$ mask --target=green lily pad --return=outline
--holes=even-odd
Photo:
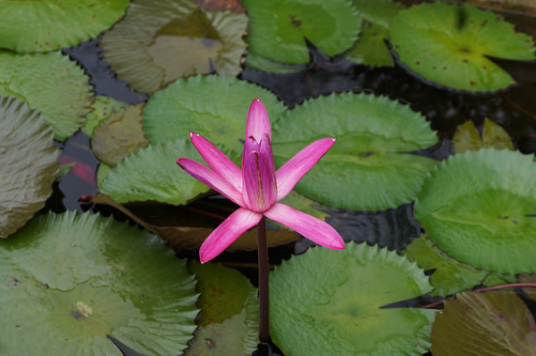
[[[452,156],[434,170],[424,183],[414,206],[415,216],[432,240],[446,253],[459,261],[470,264],[475,267],[505,273],[535,272],[534,256],[536,252],[536,187],[533,180],[536,175],[536,166],[532,156],[506,150],[484,149],[476,152],[469,151]]]
[[[246,57],[245,66],[251,68],[258,70],[263,71],[274,73],[283,74],[292,73],[305,70],[306,66],[302,64],[293,64],[283,63],[277,62],[267,58],[265,58],[251,51],[250,50]]]
[[[179,167],[176,162],[178,158],[185,157],[199,161],[203,159],[190,142],[185,138],[163,144],[153,144],[129,156],[108,172],[99,188],[103,192],[119,203],[142,201],[154,201],[176,205],[186,204],[201,194],[210,191],[209,187],[192,177]]]
[[[275,124],[273,136],[276,164],[281,165],[293,155],[309,143],[321,138],[332,137],[338,139],[333,147],[300,182],[296,187],[297,192],[321,203],[339,208],[374,211],[391,208],[413,201],[426,175],[436,164],[435,160],[408,153],[437,144],[437,136],[423,116],[411,110],[409,106],[381,97],[365,94],[343,93],[310,100],[288,112]]]
[[[392,20],[390,27],[390,40],[401,61],[412,71],[429,80],[444,86],[467,91],[478,92],[493,91],[508,87],[516,82],[511,76],[487,57],[515,60],[528,60],[536,58],[533,40],[528,34],[516,33],[513,25],[505,21],[502,16],[487,10],[481,10],[471,5],[451,5],[439,2],[421,4],[402,11]]]
[[[219,74],[234,77],[241,72],[240,60],[247,47],[242,38],[246,30],[248,20],[246,14],[226,12],[208,12],[198,7],[193,0],[166,0],[162,1],[150,0],[139,0],[131,4],[124,19],[105,34],[100,44],[105,60],[111,64],[111,69],[117,72],[118,77],[126,81],[136,90],[152,94],[178,78],[199,74],[206,74],[214,70]]]
[[[172,251],[153,235],[138,228],[96,215],[68,212],[61,215],[48,214],[34,219],[9,240],[0,241],[0,310],[0,324],[2,331],[2,355],[121,355],[120,351],[105,337],[110,335],[139,352],[154,355],[173,355],[184,349],[195,328],[196,306],[195,279],[187,271],[185,262],[177,259]]]
[[[300,63],[305,64],[309,62],[309,53],[306,43],[306,39],[327,55],[332,56],[341,53],[350,48],[357,38],[361,25],[361,19],[356,10],[348,0],[334,0],[330,1],[312,0],[305,2],[301,1],[281,0],[264,1],[260,0],[243,0],[250,20],[250,35],[248,41],[253,52],[265,58],[284,63]]]
[[[142,126],[142,117],[141,115],[144,104],[140,104],[125,108],[118,112],[112,114],[94,130],[94,133],[91,139],[91,144],[92,150],[97,158],[102,162],[109,166],[114,167],[126,157],[139,151],[139,149],[147,147],[150,143],[145,137]]]
[[[189,347],[183,356],[211,355],[228,356],[250,356],[259,343],[258,336],[258,301],[256,295],[257,289],[253,287],[247,278],[239,272],[221,265],[210,263],[202,265],[194,260],[189,265],[191,271],[195,272],[198,278],[197,290],[201,293],[198,305],[202,310],[197,322],[200,327],[196,330],[194,339],[189,343]]]
[[[479,284],[483,284],[489,286],[515,282],[515,276],[500,275],[496,273],[478,269],[466,264],[461,263],[450,257],[438,248],[427,236],[423,235],[412,242],[408,246],[403,252],[406,257],[411,261],[416,262],[419,267],[428,270],[433,270],[430,281],[434,288],[430,295],[445,296],[463,291],[471,288]]]
[[[60,152],[53,146],[53,133],[49,126],[44,123],[41,114],[28,108],[28,106],[13,98],[0,99],[0,187],[0,238],[6,238],[25,224],[37,211],[41,209],[52,192],[52,186],[60,167],[56,162]]]
[[[81,68],[67,56],[63,55],[59,52],[51,52],[46,54],[20,55],[6,51],[0,51],[0,97],[12,96],[26,102],[30,108],[40,111],[43,115],[44,121],[52,127],[55,133],[55,139],[62,141],[75,132],[83,123],[92,103],[93,97],[89,83],[89,79]]]
[[[483,127],[482,138],[481,138],[477,129],[473,122],[474,121],[468,121],[459,126],[453,138],[454,151],[457,153],[462,153],[468,150],[476,151],[482,148],[490,148],[514,150],[513,144],[508,134],[501,126],[486,118]]]
[[[462,293],[457,295],[456,299],[448,300],[442,313],[438,313],[432,334],[432,352],[434,356],[478,356],[482,355],[491,356],[517,355],[530,356],[536,356],[536,327],[533,316],[521,298],[513,292],[500,291],[502,292],[470,293]]]
[[[110,97],[104,96],[96,96],[94,101],[92,105],[92,111],[87,115],[87,119],[82,128],[82,130],[87,136],[91,137],[95,129],[103,122],[114,113],[126,108],[128,104],[118,101]]]
[[[266,107],[273,126],[285,108],[275,95],[259,86],[233,78],[214,76],[203,77],[199,76],[177,81],[151,97],[143,112],[143,126],[147,137],[152,143],[165,142],[179,138],[188,138],[188,130],[201,134],[221,149],[228,151],[238,163],[242,154],[246,119],[250,104],[256,98],[261,99]]]
[[[401,4],[390,0],[377,0],[373,1],[367,0],[352,0],[353,4],[358,10],[360,15],[364,21],[362,31],[359,39],[355,45],[345,54],[345,58],[357,63],[378,67],[394,67],[394,61],[390,52],[385,42],[388,36],[389,30],[389,24],[392,19],[398,12],[404,8]]]
[[[372,355],[376,356],[395,355],[420,355],[430,347],[430,325],[434,319],[434,311],[408,308],[394,308],[380,309],[380,307],[399,301],[417,297],[431,290],[428,279],[417,266],[395,252],[364,244],[349,243],[343,251],[316,247],[308,250],[305,254],[294,257],[275,269],[270,278],[271,308],[270,312],[272,336],[273,340],[286,356],[309,355]]]
[[[106,1],[84,0],[73,1],[69,0],[14,1],[8,0],[0,3],[0,47],[19,52],[46,52],[74,46],[99,35],[103,31],[112,26],[123,14],[130,2],[129,0],[112,0]]]
[[[99,194],[92,197],[91,202],[98,204],[108,205],[117,209],[148,230],[159,236],[166,241],[167,245],[178,251],[186,248],[190,248],[198,249],[214,229],[217,225],[211,226],[205,223],[206,226],[197,226],[191,222],[187,223],[182,222],[178,223],[174,221],[162,221],[161,217],[155,217],[141,216],[136,214],[130,209],[123,205],[116,202],[106,195]],[[255,229],[250,229],[243,234],[228,247],[226,251],[254,250],[257,249],[257,233]],[[290,230],[276,229],[267,229],[267,246],[276,246],[293,240],[297,240],[300,236],[295,232]],[[178,217],[178,214],[173,215]]]

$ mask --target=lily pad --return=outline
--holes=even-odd
[[[223,356],[250,356],[259,343],[258,336],[258,301],[256,295],[257,289],[253,287],[247,278],[239,272],[221,265],[210,263],[202,265],[194,260],[189,266],[191,271],[196,273],[198,280],[197,288],[201,295],[197,305],[202,309],[197,322],[200,327],[196,330],[194,339],[189,342],[189,348],[185,351],[184,356],[218,355]]]
[[[509,275],[500,275],[496,273],[480,269],[476,269],[469,265],[461,263],[450,257],[438,248],[427,236],[423,235],[412,242],[408,246],[403,252],[406,257],[411,261],[416,262],[419,267],[428,270],[433,270],[430,281],[434,288],[430,295],[445,296],[463,291],[474,287],[479,284],[483,284],[487,286],[492,286],[502,284],[509,282],[512,283],[516,281],[515,276]]]
[[[201,134],[221,149],[232,155],[236,162],[240,161],[242,153],[246,119],[250,104],[256,98],[261,99],[266,107],[272,124],[274,124],[285,108],[275,95],[259,86],[234,78],[215,76],[203,77],[199,76],[177,81],[151,97],[143,112],[143,124],[146,136],[152,143],[165,142],[179,138],[188,138],[188,130]]]
[[[306,43],[306,39],[327,55],[332,56],[341,53],[350,48],[357,38],[361,25],[361,19],[349,0],[334,0],[330,1],[312,0],[307,1],[279,0],[266,1],[258,0],[243,0],[250,20],[250,35],[248,40],[251,50],[258,55],[268,59],[284,63],[300,63],[305,64],[309,62],[309,53]]]
[[[114,201],[109,197],[103,194],[99,194],[90,198],[93,203],[111,206],[119,210],[136,222],[148,230],[161,237],[169,246],[178,251],[187,248],[193,248],[198,249],[214,229],[218,225],[212,226],[188,226],[188,224],[180,224],[169,222],[163,222],[158,219],[137,215],[125,206]],[[257,234],[256,229],[251,229],[243,234],[228,247],[226,251],[255,250],[257,247]],[[287,230],[275,229],[267,229],[267,246],[274,246],[296,240],[300,237],[296,232]],[[190,221],[190,225],[193,225]]]
[[[43,121],[41,114],[32,110],[26,105],[13,98],[0,99],[0,184],[2,188],[0,192],[0,237],[7,237],[25,224],[37,211],[41,209],[52,192],[52,186],[60,167],[56,162],[60,152],[53,146],[53,131]]]
[[[535,272],[534,256],[536,252],[536,187],[533,180],[536,175],[536,166],[532,156],[506,150],[484,149],[476,152],[469,151],[452,156],[435,169],[425,181],[414,206],[415,216],[432,240],[446,253],[459,261],[470,264],[475,267],[505,273]]]
[[[409,152],[428,147],[437,143],[437,136],[421,114],[412,111],[409,106],[381,97],[365,94],[341,93],[310,100],[288,112],[275,125],[273,134],[275,159],[277,164],[281,165],[295,153],[314,140],[327,137],[335,137],[337,141],[330,151],[321,160],[296,186],[297,192],[326,205],[344,209],[376,211],[395,207],[413,201],[426,175],[435,166],[436,161]]]
[[[350,242],[343,251],[320,248],[311,248],[304,254],[286,261],[271,274],[270,290],[271,294],[271,327],[273,340],[287,356],[304,355],[420,355],[426,351],[430,345],[430,325],[434,319],[434,311],[408,308],[379,308],[385,305],[419,296],[431,290],[428,279],[417,266],[395,252],[364,244],[358,245]]]
[[[394,67],[394,61],[390,52],[385,42],[388,36],[389,30],[389,24],[395,15],[404,8],[401,4],[390,0],[377,0],[373,1],[367,0],[352,0],[353,4],[358,10],[361,17],[364,21],[362,31],[358,41],[349,51],[345,53],[345,58],[357,63],[378,67],[386,66],[389,67]]]
[[[95,129],[112,114],[126,108],[128,104],[118,101],[110,97],[99,95],[101,96],[96,96],[91,108],[93,110],[87,115],[87,119],[82,128],[82,130],[87,136],[91,137]]]
[[[14,1],[9,0],[0,2],[0,46],[18,52],[46,52],[74,46],[99,35],[103,31],[113,25],[123,14],[130,2],[129,0],[110,0],[106,1],[84,0],[73,1],[69,0]]]
[[[154,201],[176,205],[186,204],[203,193],[208,192],[210,188],[183,171],[176,163],[177,157],[185,157],[199,161],[203,159],[190,142],[185,139],[180,139],[166,144],[157,144],[151,145],[129,156],[108,172],[99,188],[103,192],[119,203],[147,201]]]
[[[63,55],[59,52],[51,52],[46,54],[20,55],[6,51],[0,51],[0,96],[12,96],[26,102],[30,108],[40,111],[43,115],[44,121],[52,127],[55,133],[55,139],[62,141],[75,132],[83,123],[93,100],[89,79],[81,68],[67,56]]]
[[[400,60],[413,72],[431,81],[447,87],[474,92],[486,92],[505,88],[515,83],[511,76],[487,57],[515,60],[528,60],[535,59],[535,49],[533,40],[528,34],[516,33],[513,25],[505,21],[502,16],[487,10],[481,10],[471,5],[451,5],[439,2],[421,4],[402,11],[391,21],[389,38]]]
[[[462,293],[457,295],[456,299],[448,300],[443,311],[437,315],[432,334],[432,351],[434,356],[477,356],[481,355],[492,356],[517,355],[530,356],[536,356],[536,326],[533,316],[521,298],[513,292],[503,292],[469,293]]]
[[[109,166],[114,167],[126,157],[139,151],[139,149],[147,147],[150,143],[145,137],[142,126],[142,117],[141,115],[144,104],[131,106],[111,115],[95,129],[91,141],[92,150],[97,158],[102,162]]]
[[[205,74],[215,71],[219,74],[234,77],[241,72],[240,60],[247,47],[242,38],[246,30],[248,20],[246,14],[226,12],[208,12],[198,7],[193,0],[139,0],[131,4],[124,19],[105,34],[100,44],[105,60],[111,64],[111,69],[117,72],[118,77],[126,81],[136,90],[152,94],[178,78],[199,74]]]
[[[483,126],[482,139],[473,121],[470,120],[459,126],[453,138],[453,145],[456,153],[462,153],[468,150],[476,151],[482,148],[490,148],[514,150],[513,144],[508,134],[501,126],[486,118]]]
[[[2,353],[6,355],[121,355],[120,351],[105,336],[109,335],[141,353],[155,355],[169,355],[178,353],[185,348],[195,328],[196,306],[195,278],[187,272],[185,262],[177,259],[172,251],[153,235],[135,227],[96,215],[68,212],[61,215],[49,214],[35,218],[11,239],[0,242],[0,311],[0,323],[2,327]]]

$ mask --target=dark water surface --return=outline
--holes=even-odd
[[[499,64],[509,71],[519,84],[507,90],[490,94],[469,94],[444,89],[423,81],[409,74],[402,67],[376,69],[353,64],[341,58],[329,59],[311,48],[312,61],[307,71],[290,74],[273,74],[245,68],[240,78],[260,85],[271,90],[290,108],[312,97],[342,91],[369,91],[408,103],[416,111],[422,112],[430,122],[433,129],[438,132],[440,143],[430,149],[416,152],[421,155],[441,160],[453,153],[452,138],[457,126],[468,120],[473,120],[480,127],[486,117],[501,125],[510,135],[516,148],[523,153],[536,153],[536,62],[512,62],[500,61]],[[330,222],[345,239],[376,244],[401,251],[415,236],[421,235],[421,228],[413,216],[411,203],[398,208],[376,213],[369,213],[341,210],[332,212]],[[63,147],[62,161],[77,161],[76,172],[68,173],[56,186],[55,191],[48,204],[53,211],[71,210],[86,211],[90,209],[110,214],[112,210],[77,201],[80,196],[97,193],[94,174],[99,163],[90,150],[90,139],[80,131],[58,146]],[[97,95],[106,95],[133,105],[148,100],[148,96],[129,89],[126,83],[116,79],[106,63],[101,60],[98,46],[98,38],[64,51],[85,68]],[[223,253],[218,260],[239,269],[256,283],[256,252],[251,252]],[[303,239],[295,243],[270,249],[270,264],[276,264],[296,253],[303,253],[311,243]],[[519,29],[536,35],[536,17],[508,14],[508,19],[518,24]],[[258,352],[258,356],[270,354],[264,345]],[[180,256],[196,257],[197,252],[187,251]],[[113,212],[117,218],[126,219],[121,213]],[[282,353],[270,351],[273,356]]]

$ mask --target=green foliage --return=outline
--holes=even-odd
[[[513,144],[508,134],[501,126],[486,118],[483,126],[482,139],[472,120],[468,121],[459,126],[453,138],[453,145],[456,153],[462,153],[468,150],[476,151],[482,148],[490,148],[514,150]]]
[[[60,152],[53,146],[53,133],[49,126],[44,123],[41,114],[32,110],[26,105],[13,98],[0,99],[0,187],[0,238],[8,237],[27,222],[37,211],[41,209],[52,192],[52,186],[59,168],[56,161]]]
[[[82,130],[87,136],[91,137],[95,129],[112,114],[126,108],[128,104],[118,101],[110,97],[99,95],[101,96],[96,96],[94,101],[91,107],[91,112],[87,114],[87,119],[82,128]]]
[[[77,64],[59,52],[52,52],[45,54],[21,55],[6,51],[0,51],[0,97],[12,96],[27,103],[30,108],[40,111],[43,115],[44,121],[52,127],[55,133],[55,139],[62,141],[75,132],[83,123],[93,100],[89,79]]]
[[[105,1],[87,0],[59,0],[19,1],[7,0],[0,3],[0,47],[19,52],[46,52],[76,45],[97,36],[103,31],[112,26],[123,14],[130,2],[129,0],[109,0]]]
[[[234,78],[215,76],[199,76],[178,81],[152,96],[143,112],[143,126],[147,137],[152,143],[165,142],[179,138],[188,138],[188,130],[201,134],[221,149],[231,154],[231,158],[238,162],[242,154],[246,120],[249,106],[255,98],[260,98],[266,107],[273,126],[285,108],[275,95],[262,87]]]
[[[434,311],[408,308],[379,308],[385,305],[419,296],[430,291],[431,287],[425,274],[413,263],[393,252],[364,244],[349,243],[345,250],[332,250],[319,247],[310,249],[305,254],[294,257],[275,269],[270,278],[272,338],[287,356],[304,355],[421,355],[429,346],[430,325],[434,318]]]
[[[334,0],[330,1],[312,0],[308,1],[280,0],[265,1],[259,0],[243,0],[250,19],[250,35],[248,41],[252,52],[259,56],[279,62],[286,63],[298,63],[305,64],[309,62],[309,55],[305,39],[309,40],[312,44],[329,56],[341,53],[350,48],[357,38],[361,25],[361,20],[356,10],[348,0]]]
[[[154,201],[177,205],[185,204],[203,193],[208,192],[210,188],[183,171],[176,163],[177,159],[185,157],[199,161],[203,159],[190,142],[184,138],[164,144],[153,144],[129,156],[115,167],[109,171],[99,187],[102,192],[108,195],[114,200],[119,203],[142,201]]]
[[[533,257],[536,253],[536,220],[533,215],[536,210],[536,187],[533,180],[536,175],[536,165],[533,161],[534,157],[507,150],[483,149],[476,152],[469,151],[452,156],[437,167],[425,181],[416,201],[414,209],[415,216],[432,240],[445,252],[456,259],[476,267],[506,273],[535,272],[536,268]]]
[[[502,16],[490,11],[482,10],[469,4],[459,5],[451,5],[439,2],[421,4],[402,11],[391,21],[389,38],[399,58],[410,70],[431,81],[445,86],[466,91],[479,92],[493,91],[507,87],[515,83],[513,78],[487,57],[515,60],[528,60],[536,58],[533,39],[526,34],[516,33],[513,25],[505,21]]]
[[[185,262],[176,258],[173,252],[154,236],[135,227],[96,215],[68,212],[61,215],[49,214],[37,217],[14,235],[12,239],[0,241],[0,306],[0,325],[2,332],[2,354],[7,356],[24,355],[75,355],[108,356],[121,354],[105,335],[110,335],[142,353],[161,356],[175,354],[184,349],[195,328],[194,320],[198,312],[196,306],[195,280],[187,271]]]
[[[408,153],[434,145],[437,141],[436,133],[432,131],[422,115],[412,111],[409,107],[382,97],[364,94],[342,93],[310,100],[283,115],[274,128],[273,138],[274,154],[277,164],[281,165],[293,155],[308,144],[320,138],[331,137],[337,138],[337,142],[315,167],[304,177],[296,187],[297,192],[321,203],[339,208],[358,210],[381,210],[395,207],[413,200],[428,171],[434,167],[437,161]]]

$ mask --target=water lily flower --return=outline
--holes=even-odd
[[[221,253],[244,232],[256,225],[264,216],[289,227],[305,237],[322,246],[334,249],[341,249],[345,247],[344,242],[335,229],[325,222],[279,202],[291,191],[298,182],[334,144],[335,138],[328,138],[317,140],[303,149],[276,171],[271,146],[271,128],[268,115],[263,104],[259,99],[255,99],[249,109],[246,126],[246,140],[244,146],[242,161],[242,170],[210,142],[199,134],[190,132],[190,136],[192,143],[212,170],[202,164],[187,158],[181,158],[176,161],[186,172],[236,203],[240,208],[233,213],[209,235],[200,248],[200,259],[202,263],[209,261]]]

